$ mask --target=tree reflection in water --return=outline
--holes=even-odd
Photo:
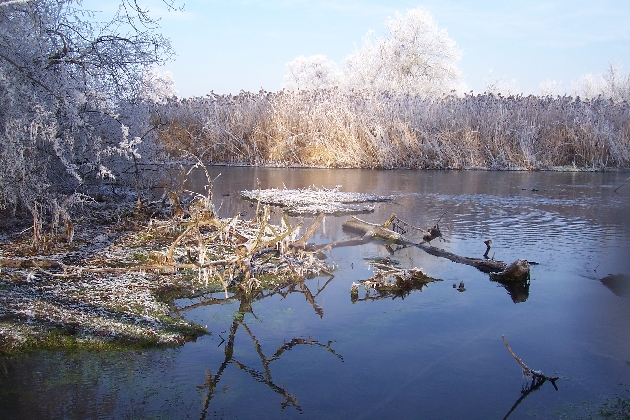
[[[284,298],[293,293],[302,293],[318,315],[323,318],[324,311],[315,299],[333,279],[332,275],[314,294],[305,283],[305,279],[294,281],[270,291],[256,291],[249,293],[240,290],[227,299],[219,299],[210,297],[198,303],[181,308],[176,308],[176,312],[181,313],[198,307],[225,303],[229,301],[239,301],[239,310],[234,314],[227,341],[223,341],[220,345],[225,343],[224,352],[224,358],[216,373],[212,374],[210,369],[206,369],[206,379],[204,384],[197,387],[198,390],[208,390],[204,402],[201,418],[206,419],[212,399],[215,395],[221,378],[228,366],[232,365],[245,372],[255,381],[264,384],[270,389],[282,397],[281,410],[291,406],[302,414],[302,409],[295,394],[291,393],[289,389],[274,382],[271,369],[271,363],[280,360],[283,354],[297,346],[302,345],[321,348],[343,361],[343,357],[332,348],[333,341],[322,342],[311,338],[295,337],[279,346],[271,356],[265,355],[261,345],[245,321],[245,315],[249,313],[258,320],[252,309],[252,303],[276,295],[280,295]],[[235,337],[239,330],[244,330],[249,337],[262,363],[262,371],[254,368],[234,358]]]

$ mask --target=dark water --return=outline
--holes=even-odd
[[[444,239],[435,245],[461,255],[481,257],[485,250],[484,240],[492,238],[494,258],[509,262],[519,258],[535,261],[528,293],[512,294],[477,269],[428,255],[418,248],[399,249],[392,254],[381,242],[332,250],[337,267],[330,282],[326,276],[310,280],[286,295],[277,294],[258,301],[199,305],[183,312],[187,318],[206,326],[212,334],[177,349],[122,353],[39,353],[0,360],[0,418],[353,418],[436,418],[501,419],[513,409],[509,418],[590,418],[630,394],[630,183],[613,192],[629,174],[601,173],[535,173],[253,169],[255,168],[212,168],[213,174],[223,173],[215,185],[215,202],[223,216],[255,211],[234,192],[256,188],[258,178],[263,188],[342,185],[342,190],[394,196],[394,202],[377,204],[374,213],[360,216],[368,221],[383,222],[393,213],[409,223],[428,228],[440,218]],[[351,302],[349,290],[352,283],[372,276],[366,259],[388,256],[404,267],[421,267],[429,275],[442,280],[402,298]],[[502,334],[527,366],[558,378],[556,391],[549,381],[517,403],[525,382],[520,368],[501,342]],[[347,217],[327,217],[314,241],[325,243],[346,237],[340,226]],[[465,292],[452,288],[464,280]],[[183,307],[201,302],[177,302]]]

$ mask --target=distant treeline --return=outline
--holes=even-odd
[[[424,98],[419,96],[332,89],[251,93],[243,92],[238,95],[217,95],[169,101],[162,105],[155,116],[162,125],[157,139],[173,155],[182,150],[190,151],[209,163],[366,168],[462,169],[469,168],[538,170],[567,166],[590,169],[630,168],[630,107],[628,103],[601,98],[583,100],[578,97],[503,96],[490,94]]]

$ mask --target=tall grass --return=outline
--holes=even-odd
[[[544,169],[561,166],[595,169],[630,168],[630,105],[626,102],[615,102],[601,98],[586,100],[564,96],[560,97],[469,95],[463,97],[423,98],[418,96],[331,89],[319,90],[243,93],[236,95],[216,95],[168,102],[160,112],[168,123],[159,135],[162,143],[175,154],[178,149],[187,149],[211,163],[237,163],[261,165],[373,168],[429,168]]]

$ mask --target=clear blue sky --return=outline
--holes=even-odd
[[[237,93],[241,90],[258,91],[261,87],[271,92],[281,89],[286,68],[285,64],[300,55],[322,54],[342,65],[346,56],[361,45],[362,36],[372,28],[378,35],[386,32],[384,24],[387,17],[420,6],[427,8],[433,15],[440,28],[445,28],[464,53],[460,64],[467,86],[478,93],[482,92],[491,69],[493,78],[515,79],[523,93],[539,93],[539,84],[546,79],[562,82],[561,91],[568,90],[573,80],[586,73],[604,73],[610,61],[621,65],[624,73],[630,72],[630,0],[547,1],[537,0],[512,1],[508,0],[452,1],[358,0],[187,0],[184,12],[166,12],[160,0],[141,0],[148,4],[155,16],[161,16],[162,32],[171,39],[177,54],[177,59],[159,70],[171,70],[181,97],[204,95],[212,90],[218,93]]]

